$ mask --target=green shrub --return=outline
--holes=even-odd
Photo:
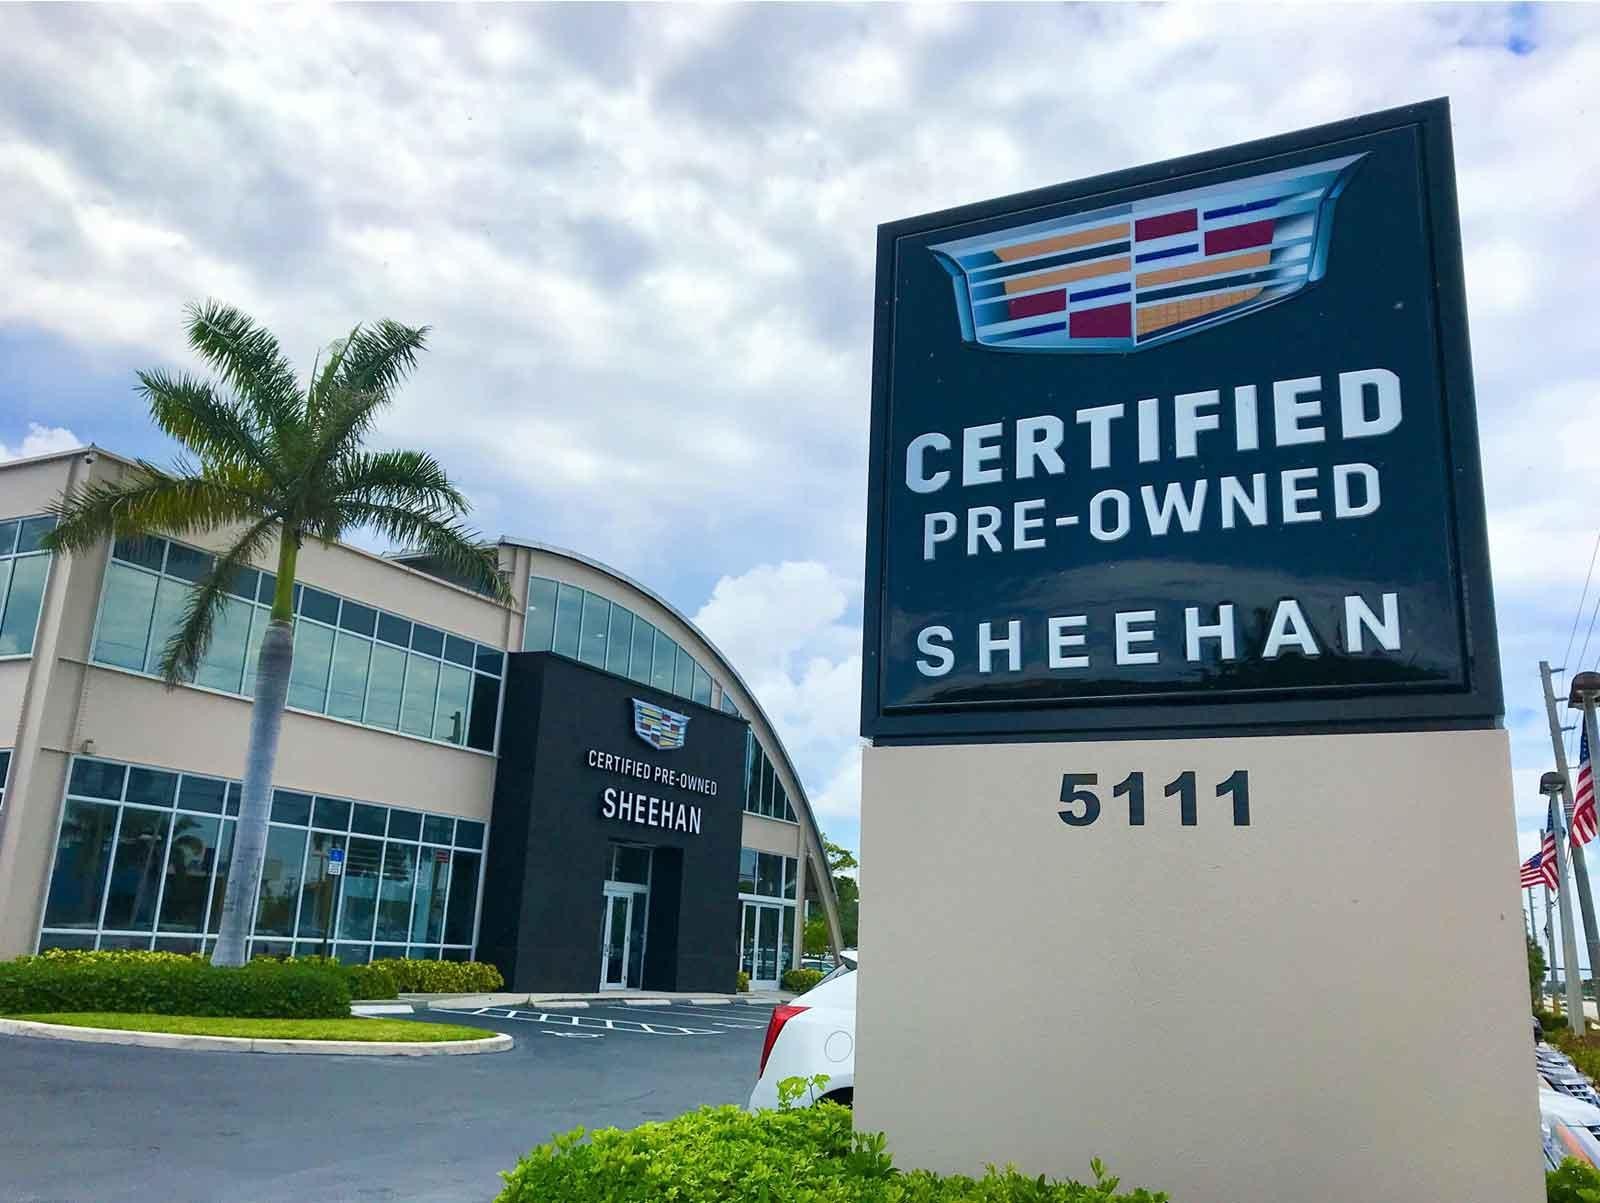
[[[509,1172],[496,1203],[584,1203],[692,1201],[696,1203],[735,1203],[795,1199],[822,1203],[1165,1203],[1167,1195],[1138,1191],[1118,1194],[1118,1183],[1094,1163],[1096,1183],[1054,1182],[992,1167],[982,1180],[894,1170],[883,1135],[853,1132],[850,1109],[826,1102],[802,1109],[748,1112],[733,1106],[703,1108],[663,1123],[647,1123],[631,1130],[572,1131],[534,1149]]]
[[[335,958],[316,956],[303,956],[292,958],[295,964],[324,967],[345,976],[353,1000],[391,1000],[398,998],[398,990],[393,974],[381,965],[357,964],[347,964]]]
[[[797,994],[803,993],[817,984],[825,975],[820,971],[807,968],[795,968],[787,971],[782,977],[780,984],[783,990]]]
[[[488,993],[504,988],[504,977],[494,965],[485,963],[405,959],[380,959],[371,963],[371,968],[386,971],[392,978],[398,993]]]
[[[1541,1009],[1535,1009],[1534,1014],[1539,1021],[1543,1030],[1547,1033],[1568,1028],[1570,1022],[1565,1014],[1557,1013]]]
[[[1600,1203],[1600,1172],[1572,1158],[1566,1158],[1557,1170],[1546,1172],[1547,1203]]]
[[[347,976],[324,965],[263,960],[238,968],[217,968],[200,955],[141,951],[91,952],[54,950],[0,964],[0,1014],[95,1011],[252,1018],[347,1018],[351,996]]]
[[[748,974],[741,970],[737,972],[736,981],[736,992],[741,993],[748,993],[750,990],[750,979]]]

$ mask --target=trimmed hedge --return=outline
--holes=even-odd
[[[741,993],[746,993],[750,992],[750,979],[748,974],[741,970],[737,972],[736,981],[736,992]]]
[[[398,999],[398,989],[393,974],[381,965],[361,964],[346,964],[335,958],[315,956],[291,958],[294,964],[322,967],[341,974],[347,979],[352,999],[374,1001]]]
[[[1095,1183],[1051,1181],[991,1167],[982,1179],[894,1170],[883,1135],[853,1132],[851,1110],[826,1101],[803,1109],[747,1112],[735,1106],[707,1107],[664,1123],[647,1123],[631,1130],[603,1129],[588,1135],[579,1127],[531,1151],[508,1173],[496,1203],[683,1203],[768,1203],[775,1200],[805,1200],[809,1203],[1167,1203],[1167,1195],[1139,1190],[1119,1194],[1119,1183],[1094,1162]]]
[[[370,968],[387,972],[392,978],[399,993],[488,993],[504,989],[504,979],[497,967],[488,963],[403,959],[380,959],[372,962]]]
[[[217,968],[200,955],[142,951],[90,952],[54,950],[0,964],[0,1014],[55,1012],[117,1012],[252,1018],[348,1018],[351,996],[348,976],[325,965],[257,960],[238,968]]]
[[[782,977],[780,983],[782,990],[797,994],[806,992],[820,982],[825,975],[820,970],[798,967],[788,970]]]

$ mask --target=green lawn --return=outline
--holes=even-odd
[[[135,1013],[44,1013],[40,1014],[14,1014],[8,1018],[60,1025],[192,1035],[241,1037],[265,1039],[311,1039],[374,1042],[379,1041],[439,1042],[490,1038],[495,1033],[472,1027],[380,1018],[304,1019],[275,1019],[175,1016]]]

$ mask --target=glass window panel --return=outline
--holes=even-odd
[[[678,649],[676,643],[658,629],[655,634],[655,643],[650,684],[666,692],[671,692]]]
[[[338,621],[340,599],[335,595],[310,587],[305,587],[300,590],[297,612],[300,616],[331,625],[336,625]]]
[[[444,651],[444,660],[471,668],[474,659],[475,646],[472,642],[448,633],[445,638]]]
[[[606,660],[604,666],[606,670],[619,675],[626,675],[631,648],[632,627],[634,619],[632,612],[617,604],[613,604],[610,613],[610,627],[607,642]]]
[[[46,932],[41,934],[37,948],[42,952],[51,949],[93,950],[97,939],[94,934],[74,935]]]
[[[402,944],[380,944],[373,947],[373,960],[402,959],[406,958],[406,946]]]
[[[782,907],[782,928],[779,949],[779,978],[791,967],[793,954],[795,907]]]
[[[457,744],[465,742],[467,723],[467,715],[473,674],[467,669],[444,663],[440,669],[432,732],[433,738]]]
[[[357,834],[382,836],[386,830],[387,812],[383,807],[360,803],[355,803],[350,829]]]
[[[403,648],[410,646],[411,632],[411,622],[390,614],[380,612],[378,617],[377,638]]]
[[[481,674],[474,674],[467,742],[470,747],[493,752],[495,744],[495,731],[498,715],[501,683],[499,679]]]
[[[242,566],[237,566],[229,571],[224,587],[225,592],[248,602],[254,602],[259,586],[259,572],[255,569]]]
[[[158,937],[155,941],[155,950],[192,954],[200,951],[201,941],[197,938],[170,937],[166,938]]]
[[[185,774],[182,780],[178,803],[181,808],[219,814],[223,811],[225,784],[224,780]]]
[[[18,520],[0,522],[0,556],[11,555],[14,550],[19,524]]]
[[[696,665],[691,656],[680,647],[678,653],[673,688],[673,692],[688,698],[691,694],[693,685],[693,676]]]
[[[759,907],[759,930],[757,946],[757,971],[754,976],[760,981],[777,980],[777,949],[779,938],[779,907]]]
[[[250,640],[251,621],[255,608],[252,604],[231,597],[222,601],[214,621],[212,639],[197,669],[195,684],[236,694],[241,692],[246,658]]]
[[[420,624],[413,624],[411,649],[436,658],[442,655],[444,643],[444,632]]]
[[[552,647],[555,652],[571,657],[577,656],[580,639],[580,625],[584,591],[578,587],[562,583],[559,587]]]
[[[482,857],[477,853],[455,851],[449,887],[449,897],[444,934],[444,943],[467,945],[472,942],[476,914],[479,868]]]
[[[578,658],[585,663],[603,667],[605,663],[611,604],[608,600],[595,593],[585,591],[581,624],[581,637],[578,650]]]
[[[211,892],[211,898],[206,927],[207,932],[215,932],[219,930],[231,860],[231,850],[236,823],[224,818],[218,847],[216,876]]]
[[[343,800],[318,796],[315,801],[314,812],[314,826],[341,831],[348,830],[350,823],[351,803]]]
[[[226,804],[226,814],[235,815],[239,814],[242,791],[242,785],[238,782],[230,782],[227,787]]]
[[[390,811],[389,838],[416,842],[420,836],[422,818],[421,813],[396,809]]]
[[[169,578],[162,578],[158,583],[144,671],[154,674],[159,673],[167,645],[182,627],[184,614],[192,592],[188,584]]]
[[[464,962],[470,959],[471,954],[471,950],[467,948],[457,948],[453,949],[447,947],[442,950],[441,955],[441,959],[451,961]]]
[[[155,537],[123,537],[115,540],[113,547],[113,555],[116,559],[143,566],[159,572],[162,568],[166,547],[166,540]]]
[[[19,535],[16,547],[17,555],[41,550],[43,537],[55,528],[57,520],[54,516],[46,515],[28,518],[21,521]]]
[[[336,958],[342,963],[349,965],[366,964],[370,960],[371,952],[370,945],[364,944],[357,945],[338,945],[336,951]]]
[[[654,641],[656,636],[655,628],[648,622],[635,614],[632,635],[632,648],[629,667],[629,675],[633,680],[643,683],[650,683]]]
[[[258,602],[269,607],[274,603],[276,590],[276,577],[274,573],[261,572],[260,579],[256,597]]]
[[[451,854],[443,848],[423,847],[419,864],[416,891],[412,914],[411,938],[413,942],[435,944],[441,941],[446,903]]]
[[[98,947],[102,950],[149,950],[151,943],[151,937],[147,935],[138,936],[130,935],[101,935]]]
[[[295,622],[293,659],[286,703],[292,707],[320,713],[325,709],[335,633],[332,629],[307,622]]]
[[[250,620],[250,628],[247,640],[245,664],[240,693],[248,697],[254,696],[260,649],[265,631],[271,620],[270,610],[266,607],[258,606],[253,608]]]
[[[11,579],[3,616],[0,620],[0,655],[31,655],[40,610],[45,579],[50,561],[50,556],[34,555],[12,561]]]
[[[375,631],[378,617],[376,609],[345,599],[343,604],[338,625],[344,630],[371,637]]]
[[[791,900],[796,898],[797,876],[797,862],[795,858],[784,857],[784,882],[783,897]]]
[[[485,825],[481,822],[464,819],[459,819],[456,824],[455,843],[460,846],[477,849],[482,848]]]
[[[453,834],[454,820],[445,816],[430,815],[424,817],[422,833],[422,839],[427,842],[448,845],[453,842]]]
[[[498,678],[503,674],[504,654],[499,648],[477,645],[475,659],[475,666],[478,671],[488,673]]]
[[[782,856],[762,852],[758,854],[757,864],[756,893],[765,896],[777,897],[781,895]]]
[[[79,757],[74,763],[69,784],[69,794],[116,800],[121,799],[126,769],[124,765]]]
[[[366,724],[392,729],[399,726],[407,653],[383,644],[373,645],[370,661],[365,719]]]
[[[707,705],[711,705],[711,679],[708,673],[696,663],[694,668],[692,700]]]
[[[134,767],[130,769],[125,797],[127,801],[157,806],[168,807],[172,806],[175,798],[178,779],[176,774],[157,770]]]
[[[336,637],[327,703],[327,713],[335,717],[360,721],[363,717],[371,655],[375,645],[368,639],[341,631]]]
[[[308,845],[305,878],[302,890],[297,930],[300,937],[320,938],[327,932],[336,912],[337,894],[343,876],[329,874],[330,852],[345,848],[347,837],[341,834],[313,832]]]
[[[740,853],[739,876],[739,893],[755,893],[757,860],[758,853],[754,849],[741,848]]]
[[[307,836],[305,828],[274,827],[269,829],[258,898],[255,933],[259,935],[292,935],[299,895]]]
[[[167,860],[159,926],[161,931],[201,932],[217,848],[221,819],[214,817],[180,814],[176,818]]]
[[[610,880],[642,885],[648,885],[651,863],[651,852],[649,848],[620,844],[614,846],[614,857]]]
[[[311,796],[303,793],[280,789],[274,791],[271,809],[271,821],[302,826],[309,826],[312,801]]]
[[[104,887],[110,863],[113,834],[118,808],[110,805],[70,800],[65,806],[47,900],[44,923],[48,927],[93,928],[97,925]]]
[[[406,940],[408,936],[417,850],[415,846],[390,841],[386,846],[379,892],[376,940]]]
[[[535,576],[530,578],[527,613],[524,630],[523,651],[546,651],[552,648],[556,609],[557,581]]]
[[[408,656],[408,668],[401,713],[400,730],[425,737],[432,735],[435,705],[440,666],[438,662],[413,653]]]
[[[723,712],[736,717],[742,717],[740,711],[725,687],[724,688],[720,703],[720,707]]]
[[[191,583],[199,583],[211,570],[215,558],[209,553],[174,542],[170,543],[165,566],[166,575]]]
[[[139,671],[143,670],[148,642],[150,621],[155,601],[157,577],[117,563],[108,565],[105,590],[93,654],[96,661]]]
[[[162,876],[170,818],[169,813],[129,807],[124,810],[117,838],[102,926],[109,929],[148,931],[153,929]]]
[[[776,774],[772,763],[769,758],[763,755],[762,795],[760,814],[771,816],[774,812],[773,806],[776,784]]]
[[[776,781],[775,773],[775,790],[772,817],[783,819],[788,813],[788,801],[786,791],[780,781]]]
[[[756,811],[759,792],[761,752],[753,734],[747,731],[746,736],[745,789],[744,810],[751,812]]]

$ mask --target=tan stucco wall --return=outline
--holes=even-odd
[[[801,830],[797,825],[779,821],[766,817],[745,812],[742,816],[741,846],[761,851],[795,857],[802,855]]]
[[[863,912],[855,1118],[861,1129],[886,1131],[898,1165],[968,1171],[1013,1161],[1027,1172],[1083,1177],[1097,1155],[1127,1184],[1163,1189],[1183,1203],[1415,1203],[1528,1203],[1543,1198],[1506,734],[1485,732],[872,748],[864,755],[863,862],[871,866],[873,906]],[[1063,773],[1097,773],[1104,810],[1093,825],[1071,828],[1058,820]],[[1250,772],[1251,825],[1239,828],[1213,787],[1239,767]],[[1198,825],[1183,828],[1163,787],[1185,770],[1197,771]],[[1137,768],[1145,773],[1146,824],[1135,828],[1111,787]],[[960,981],[929,988],[932,949],[957,962]]]

